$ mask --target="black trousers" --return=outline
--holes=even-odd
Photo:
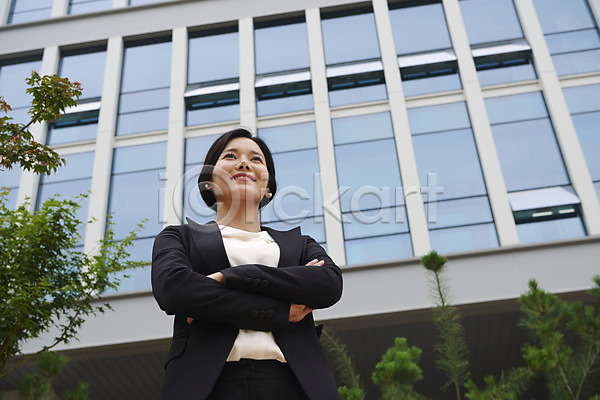
[[[237,362],[227,362],[220,375],[208,399],[209,400],[307,400],[308,399],[288,364],[273,360],[261,360],[243,359]]]

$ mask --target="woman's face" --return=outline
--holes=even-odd
[[[268,191],[267,187],[269,175],[264,155],[257,144],[249,138],[239,137],[229,141],[220,155],[213,171],[212,183],[216,186],[213,191],[217,202],[229,204],[233,201],[238,200],[244,202],[255,202],[257,208],[262,198]]]

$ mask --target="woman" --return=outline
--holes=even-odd
[[[216,222],[200,225],[188,219],[188,224],[167,227],[156,238],[153,249],[152,282],[154,295],[159,305],[166,313],[175,315],[173,340],[167,361],[163,398],[168,400],[189,399],[315,399],[322,400],[339,398],[331,370],[320,344],[312,315],[312,309],[329,307],[339,300],[342,290],[341,272],[322,248],[310,237],[301,235],[299,227],[286,232],[259,226],[259,208],[267,204],[276,193],[275,173],[272,155],[265,143],[245,129],[238,128],[225,133],[214,142],[208,152],[198,181],[200,192],[205,202],[217,212]]]

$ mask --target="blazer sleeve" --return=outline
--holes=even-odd
[[[187,252],[183,243],[180,231],[174,225],[166,228],[155,238],[152,259],[152,285],[154,297],[162,310],[169,314],[181,314],[186,316],[204,320],[212,320],[228,323],[238,328],[266,331],[277,331],[288,327],[290,303],[280,299],[227,287],[216,281],[201,274],[193,269]]]
[[[315,240],[308,236],[303,236],[305,243],[305,249],[301,258],[302,265],[274,268],[257,264],[249,264],[227,268],[220,271],[226,276],[226,287],[236,289],[272,297],[288,302],[306,305],[314,309],[330,307],[340,299],[342,292],[342,274],[340,269],[332,260],[325,251]],[[322,266],[305,266],[305,264],[314,259],[322,260],[326,263]]]

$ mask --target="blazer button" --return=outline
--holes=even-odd
[[[258,314],[259,314],[257,310],[252,310],[249,312],[249,316],[252,318],[257,318]]]
[[[272,318],[274,313],[273,310],[267,310],[266,313],[266,318],[270,319]]]
[[[267,288],[269,285],[269,281],[267,280],[262,280],[260,284],[261,287],[263,288]]]
[[[260,310],[258,314],[258,317],[262,319],[263,319],[267,316],[267,312],[264,310]]]
[[[245,278],[244,280],[244,284],[247,285],[251,285],[253,283],[253,279],[251,278]]]
[[[254,279],[253,284],[254,287],[259,287],[261,283],[261,280],[259,279]]]

